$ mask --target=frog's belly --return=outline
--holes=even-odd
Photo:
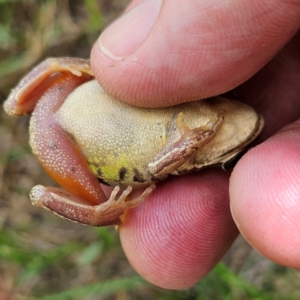
[[[76,96],[73,92],[65,101],[57,113],[56,116],[62,128],[70,134],[84,154],[95,174],[104,182],[110,185],[147,185],[152,181],[150,176],[147,171],[147,166],[162,148],[165,144],[168,128],[168,121],[172,112],[170,109],[152,110],[134,107],[118,101],[113,98],[103,91],[99,85],[93,81],[83,85],[76,89]]]
[[[143,130],[136,131],[129,128],[123,127],[123,131],[121,132],[117,130],[109,131],[104,131],[103,134],[97,134],[94,138],[94,143],[87,145],[84,143],[79,142],[80,147],[95,174],[104,182],[113,186],[117,185],[126,186],[130,185],[137,186],[142,186],[147,185],[152,182],[152,179],[148,172],[148,165],[162,148],[163,144],[162,140],[156,137],[160,136],[158,131],[152,131],[153,135],[149,133],[146,129],[143,135]]]

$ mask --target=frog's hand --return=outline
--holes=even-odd
[[[31,113],[39,100],[46,90],[54,84],[58,79],[66,74],[71,73],[76,77],[80,78],[80,84],[93,79],[93,74],[89,64],[89,61],[84,59],[64,57],[66,58],[49,58],[37,66],[23,78],[11,92],[4,104],[4,109],[8,115],[15,117]]]
[[[222,114],[216,116],[216,118],[208,122],[206,125],[191,129],[184,123],[183,118],[184,116],[182,112],[180,112],[177,117],[176,121],[176,125],[181,135],[180,139],[172,144],[167,142],[165,147],[161,151],[148,166],[148,170],[150,174],[154,177],[160,177],[171,173],[175,171],[193,155],[198,148],[207,143],[214,137],[216,133],[218,128],[222,122],[224,118]]]
[[[152,192],[155,187],[154,183],[146,189],[140,196],[131,200],[127,200],[128,196],[132,190],[131,186],[124,190],[120,196],[116,198],[119,188],[118,186],[114,188],[109,199],[105,202],[98,205],[93,205],[81,198],[62,189],[50,187],[45,187],[40,185],[36,186],[31,190],[30,195],[31,200],[34,205],[42,207],[66,219],[83,224],[94,226],[119,225],[122,220],[122,215],[129,209],[139,204]]]

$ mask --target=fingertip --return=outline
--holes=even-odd
[[[145,279],[158,286],[168,289],[181,289],[190,287],[207,274],[222,257],[237,235],[237,230],[230,216],[227,187],[228,175],[222,172],[218,174],[208,172],[207,176],[191,175],[172,179],[158,184],[157,189],[145,201],[142,205],[130,211],[120,229],[120,235],[123,248],[131,264]]]
[[[148,0],[141,2],[123,16],[116,22],[117,32],[109,27],[99,39],[111,40],[105,47],[97,42],[93,48],[91,56],[91,64],[96,77],[105,90],[118,99],[137,106],[155,107],[168,106],[209,97],[223,93],[232,89],[247,80],[269,61],[293,35],[298,29],[300,7],[285,4],[276,0],[272,0],[273,4],[277,9],[266,15],[264,6],[256,1],[222,2],[216,1],[200,2],[195,0],[188,3],[183,7],[179,0],[161,2]],[[149,13],[141,8],[150,5]],[[265,1],[268,6],[272,5],[269,1]]]
[[[280,264],[295,268],[300,268],[300,259],[299,255],[300,243],[299,233],[300,229],[300,225],[299,221],[300,215],[300,171],[298,167],[300,163],[300,136],[295,127],[300,127],[294,124],[293,126],[285,129],[284,132],[268,140],[247,153],[237,165],[232,174],[230,181],[230,189],[231,211],[238,228],[251,245],[268,258]]]
[[[150,0],[145,0],[135,6],[130,10],[125,13],[104,30],[104,31],[100,36],[98,40],[98,45],[101,51],[113,61],[120,61],[125,57],[135,52],[145,40],[149,34],[158,16],[162,4],[162,0],[158,0],[154,1]]]

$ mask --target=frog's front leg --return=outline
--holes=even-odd
[[[153,161],[148,164],[148,170],[150,174],[154,177],[161,178],[168,175],[175,171],[183,164],[197,151],[199,147],[209,142],[215,135],[219,126],[220,126],[224,119],[224,117],[221,113],[216,115],[215,117],[204,125],[193,129],[191,129],[185,124],[184,119],[184,115],[181,111],[177,117],[175,125],[179,131],[181,135],[180,139],[176,141],[172,142],[168,141],[166,145],[154,159]]]
[[[152,184],[139,196],[130,200],[127,199],[132,190],[131,186],[127,187],[127,189],[123,191],[119,197],[116,197],[120,189],[117,185],[112,192],[109,199],[105,202],[97,205],[92,205],[84,199],[59,188],[45,187],[40,185],[36,186],[31,190],[30,195],[31,200],[34,205],[44,208],[60,216],[69,220],[92,226],[98,226],[117,225],[120,223],[122,215],[128,210],[139,204],[152,192],[156,185]]]

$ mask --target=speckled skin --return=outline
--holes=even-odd
[[[93,78],[88,62],[84,60],[68,58],[60,59],[49,59],[37,67],[26,76],[12,92],[5,104],[5,109],[12,117],[33,112],[30,127],[30,144],[34,153],[50,176],[68,190],[38,186],[31,191],[31,198],[34,204],[48,209],[61,216],[77,222],[96,226],[118,224],[123,213],[143,200],[154,189],[153,185],[147,188],[141,197],[131,200],[127,199],[132,187],[144,187],[162,180],[170,174],[179,175],[211,165],[223,165],[234,157],[248,145],[261,131],[263,124],[262,118],[251,108],[244,104],[219,97],[208,101],[200,101],[178,105],[173,107],[154,109],[133,107],[117,100],[107,94]],[[98,180],[108,185],[117,186],[107,201]],[[120,186],[126,189],[118,199],[115,197]]]
[[[214,142],[207,138],[208,145],[203,144],[203,148],[199,149],[192,159],[192,163],[188,163],[178,169],[182,172],[221,162],[223,153],[230,153],[238,147],[239,152],[246,139],[250,139],[253,134],[259,127],[260,120],[255,112],[247,106],[240,103],[221,98],[214,100],[209,104],[205,101],[194,102],[166,108],[152,109],[134,107],[119,101],[107,94],[96,81],[91,81],[82,85],[69,95],[55,115],[62,128],[73,136],[95,174],[107,185],[126,187],[130,185],[134,187],[145,186],[164,178],[154,173],[149,171],[148,163],[155,162],[157,154],[161,152],[167,144],[171,146],[180,139],[181,135],[176,122],[179,112],[183,113],[184,123],[190,128],[197,128],[205,126],[212,120],[215,124],[222,116],[226,116],[219,129],[227,132],[227,137],[219,134],[214,137]],[[240,124],[250,124],[244,130]],[[178,168],[169,171],[177,175]],[[236,131],[241,128],[242,132],[236,136]],[[216,138],[220,146],[216,147]]]

